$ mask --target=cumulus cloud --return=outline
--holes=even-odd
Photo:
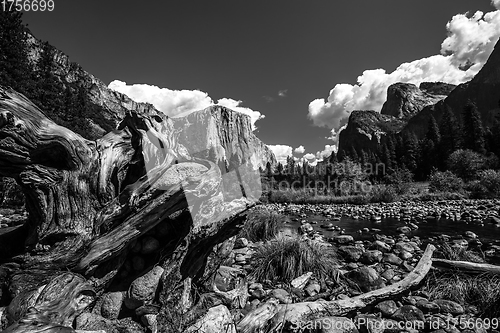
[[[260,112],[241,106],[242,101],[229,98],[225,98],[219,99],[217,103],[212,100],[207,93],[197,90],[173,90],[166,88],[161,88],[153,85],[143,84],[134,84],[128,85],[126,82],[115,80],[109,84],[109,88],[122,93],[128,96],[133,100],[137,102],[145,102],[153,104],[158,110],[171,117],[178,117],[186,115],[192,112],[206,108],[212,105],[221,105],[236,111],[250,116],[253,130],[255,127],[255,122],[265,117]]]
[[[287,157],[292,155],[292,147],[287,145],[267,145],[273,152],[276,157],[277,161],[283,163],[281,164],[286,164]]]
[[[303,154],[305,151],[305,149],[303,145],[300,145],[300,146],[294,149],[294,153],[299,154]]]
[[[332,152],[337,150],[337,147],[334,145],[325,145],[325,147],[322,151],[318,151],[316,154],[316,158],[319,160],[323,160],[329,158],[332,153]]]
[[[471,16],[467,14],[457,14],[445,25],[449,36],[442,42],[440,54],[402,64],[389,74],[383,69],[365,70],[357,79],[357,84],[338,84],[331,89],[327,99],[315,99],[309,105],[308,116],[316,126],[338,129],[348,117],[351,110],[374,110],[379,111],[385,101],[387,89],[392,83],[401,82],[412,83],[418,85],[422,82],[431,82],[440,81],[455,84],[459,84],[472,79],[482,67],[491,53],[500,35],[500,10],[484,14],[480,10]],[[500,7],[500,0],[493,0],[493,4],[498,8]]]
[[[311,153],[308,153],[304,155],[303,158],[309,161],[313,161],[316,160],[316,156],[315,155]]]
[[[492,0],[492,5],[498,9],[500,9],[500,0]]]

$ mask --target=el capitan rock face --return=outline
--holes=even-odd
[[[254,169],[261,167],[265,168],[267,161],[272,165],[276,164],[276,158],[270,149],[254,135],[251,126],[250,118],[243,114],[231,110],[222,106],[212,106],[203,110],[195,112],[180,118],[170,118],[173,123],[174,128],[179,132],[179,143],[185,146],[190,153],[192,152],[194,156],[219,161],[229,161],[233,159],[239,162],[246,162],[251,164]]]
[[[447,95],[436,95],[423,91],[413,84],[409,83],[400,83],[402,82],[390,85],[387,92],[387,100],[382,107],[381,114],[390,115],[400,119],[408,119],[423,109],[426,105],[432,105],[445,98]]]
[[[206,158],[216,161],[228,161],[231,157],[236,158],[240,161],[249,161],[255,170],[260,166],[265,167],[266,163],[276,164],[275,156],[269,148],[255,136],[252,130],[249,116],[220,106],[212,106],[204,110],[197,111],[180,118],[169,118],[170,126],[178,132],[179,143],[185,147],[189,155],[202,158]],[[91,101],[101,107],[100,114],[115,128],[130,111],[143,115],[155,116],[162,113],[151,104],[135,102],[126,95],[108,88],[103,82],[83,69],[80,65],[70,61],[69,57],[59,50],[54,49],[54,74],[65,84],[79,83],[83,86]],[[30,49],[30,56],[35,64],[42,51],[42,43],[31,35],[29,39]],[[107,132],[96,120],[91,118],[81,120],[89,123],[94,132],[91,137],[100,137]]]

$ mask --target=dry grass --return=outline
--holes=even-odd
[[[273,282],[288,282],[308,272],[312,272],[317,276],[324,278],[336,276],[338,260],[336,253],[333,247],[318,242],[302,240],[298,237],[290,237],[280,236],[272,240],[263,244],[254,255],[252,264],[253,268],[251,275],[258,281],[269,280]]]
[[[259,208],[254,209],[250,215],[245,222],[243,228],[240,233],[240,237],[244,237],[248,239],[253,242],[264,241],[272,239],[276,237],[279,234],[281,215],[271,210],[258,207]]]
[[[437,245],[438,250],[436,254],[440,257],[444,259],[456,261],[466,261],[478,263],[484,263],[485,261],[481,256],[472,251],[467,250],[463,248],[453,247],[448,244],[449,243],[442,243]]]
[[[500,283],[500,276],[496,275],[485,274],[473,276],[457,272],[450,272],[442,273],[430,272],[426,278],[426,284],[424,288],[430,292],[432,299],[446,299],[451,300],[463,305],[475,306],[478,310],[477,315],[484,318],[491,318],[500,316]]]

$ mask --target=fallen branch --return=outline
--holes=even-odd
[[[416,267],[402,280],[395,284],[348,299],[329,301],[305,302],[290,304],[279,304],[276,309],[267,304],[248,313],[238,325],[238,332],[249,333],[258,332],[263,326],[264,318],[268,321],[267,325],[270,331],[278,331],[286,327],[299,325],[303,322],[311,315],[339,316],[364,307],[378,300],[399,294],[409,288],[419,284],[429,271],[432,265],[432,255],[435,249],[433,245],[429,244]],[[277,310],[276,314],[272,313]]]
[[[462,272],[473,274],[480,274],[485,273],[496,274],[500,274],[500,266],[482,263],[476,263],[465,261],[456,261],[441,259],[434,258],[432,261],[432,266],[438,269],[449,270],[458,270]]]

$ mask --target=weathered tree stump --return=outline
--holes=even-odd
[[[91,286],[92,293],[100,293],[111,284],[126,261],[127,256],[139,238],[161,227],[163,240],[161,250],[156,252],[156,262],[164,267],[163,288],[160,294],[160,301],[164,307],[175,306],[182,300],[187,310],[194,305],[187,301],[194,285],[201,281],[204,286],[216,267],[207,263],[213,247],[239,232],[238,226],[246,219],[246,210],[256,202],[259,193],[254,196],[255,180],[260,181],[257,171],[254,177],[246,166],[228,173],[222,172],[215,162],[192,157],[188,149],[177,142],[178,134],[165,115],[146,116],[130,112],[116,130],[95,141],[89,141],[48,119],[44,113],[23,96],[10,89],[0,88],[0,176],[14,178],[22,188],[26,197],[28,220],[23,227],[0,234],[0,256],[1,270],[10,277],[0,282],[13,281],[9,286],[12,297],[27,300],[25,292],[34,293],[41,290],[31,310],[20,304],[9,305],[9,309],[17,314],[9,318],[10,332],[24,332],[24,324],[36,322],[42,325],[69,326],[69,320],[81,310],[83,296],[74,294],[78,290],[88,290],[79,285]],[[235,183],[222,180],[229,176],[240,186],[224,187],[224,183]],[[50,287],[50,296],[44,297],[45,289],[55,284],[61,288]],[[134,268],[144,270],[139,259]],[[62,317],[54,316],[54,312],[61,313]]]

